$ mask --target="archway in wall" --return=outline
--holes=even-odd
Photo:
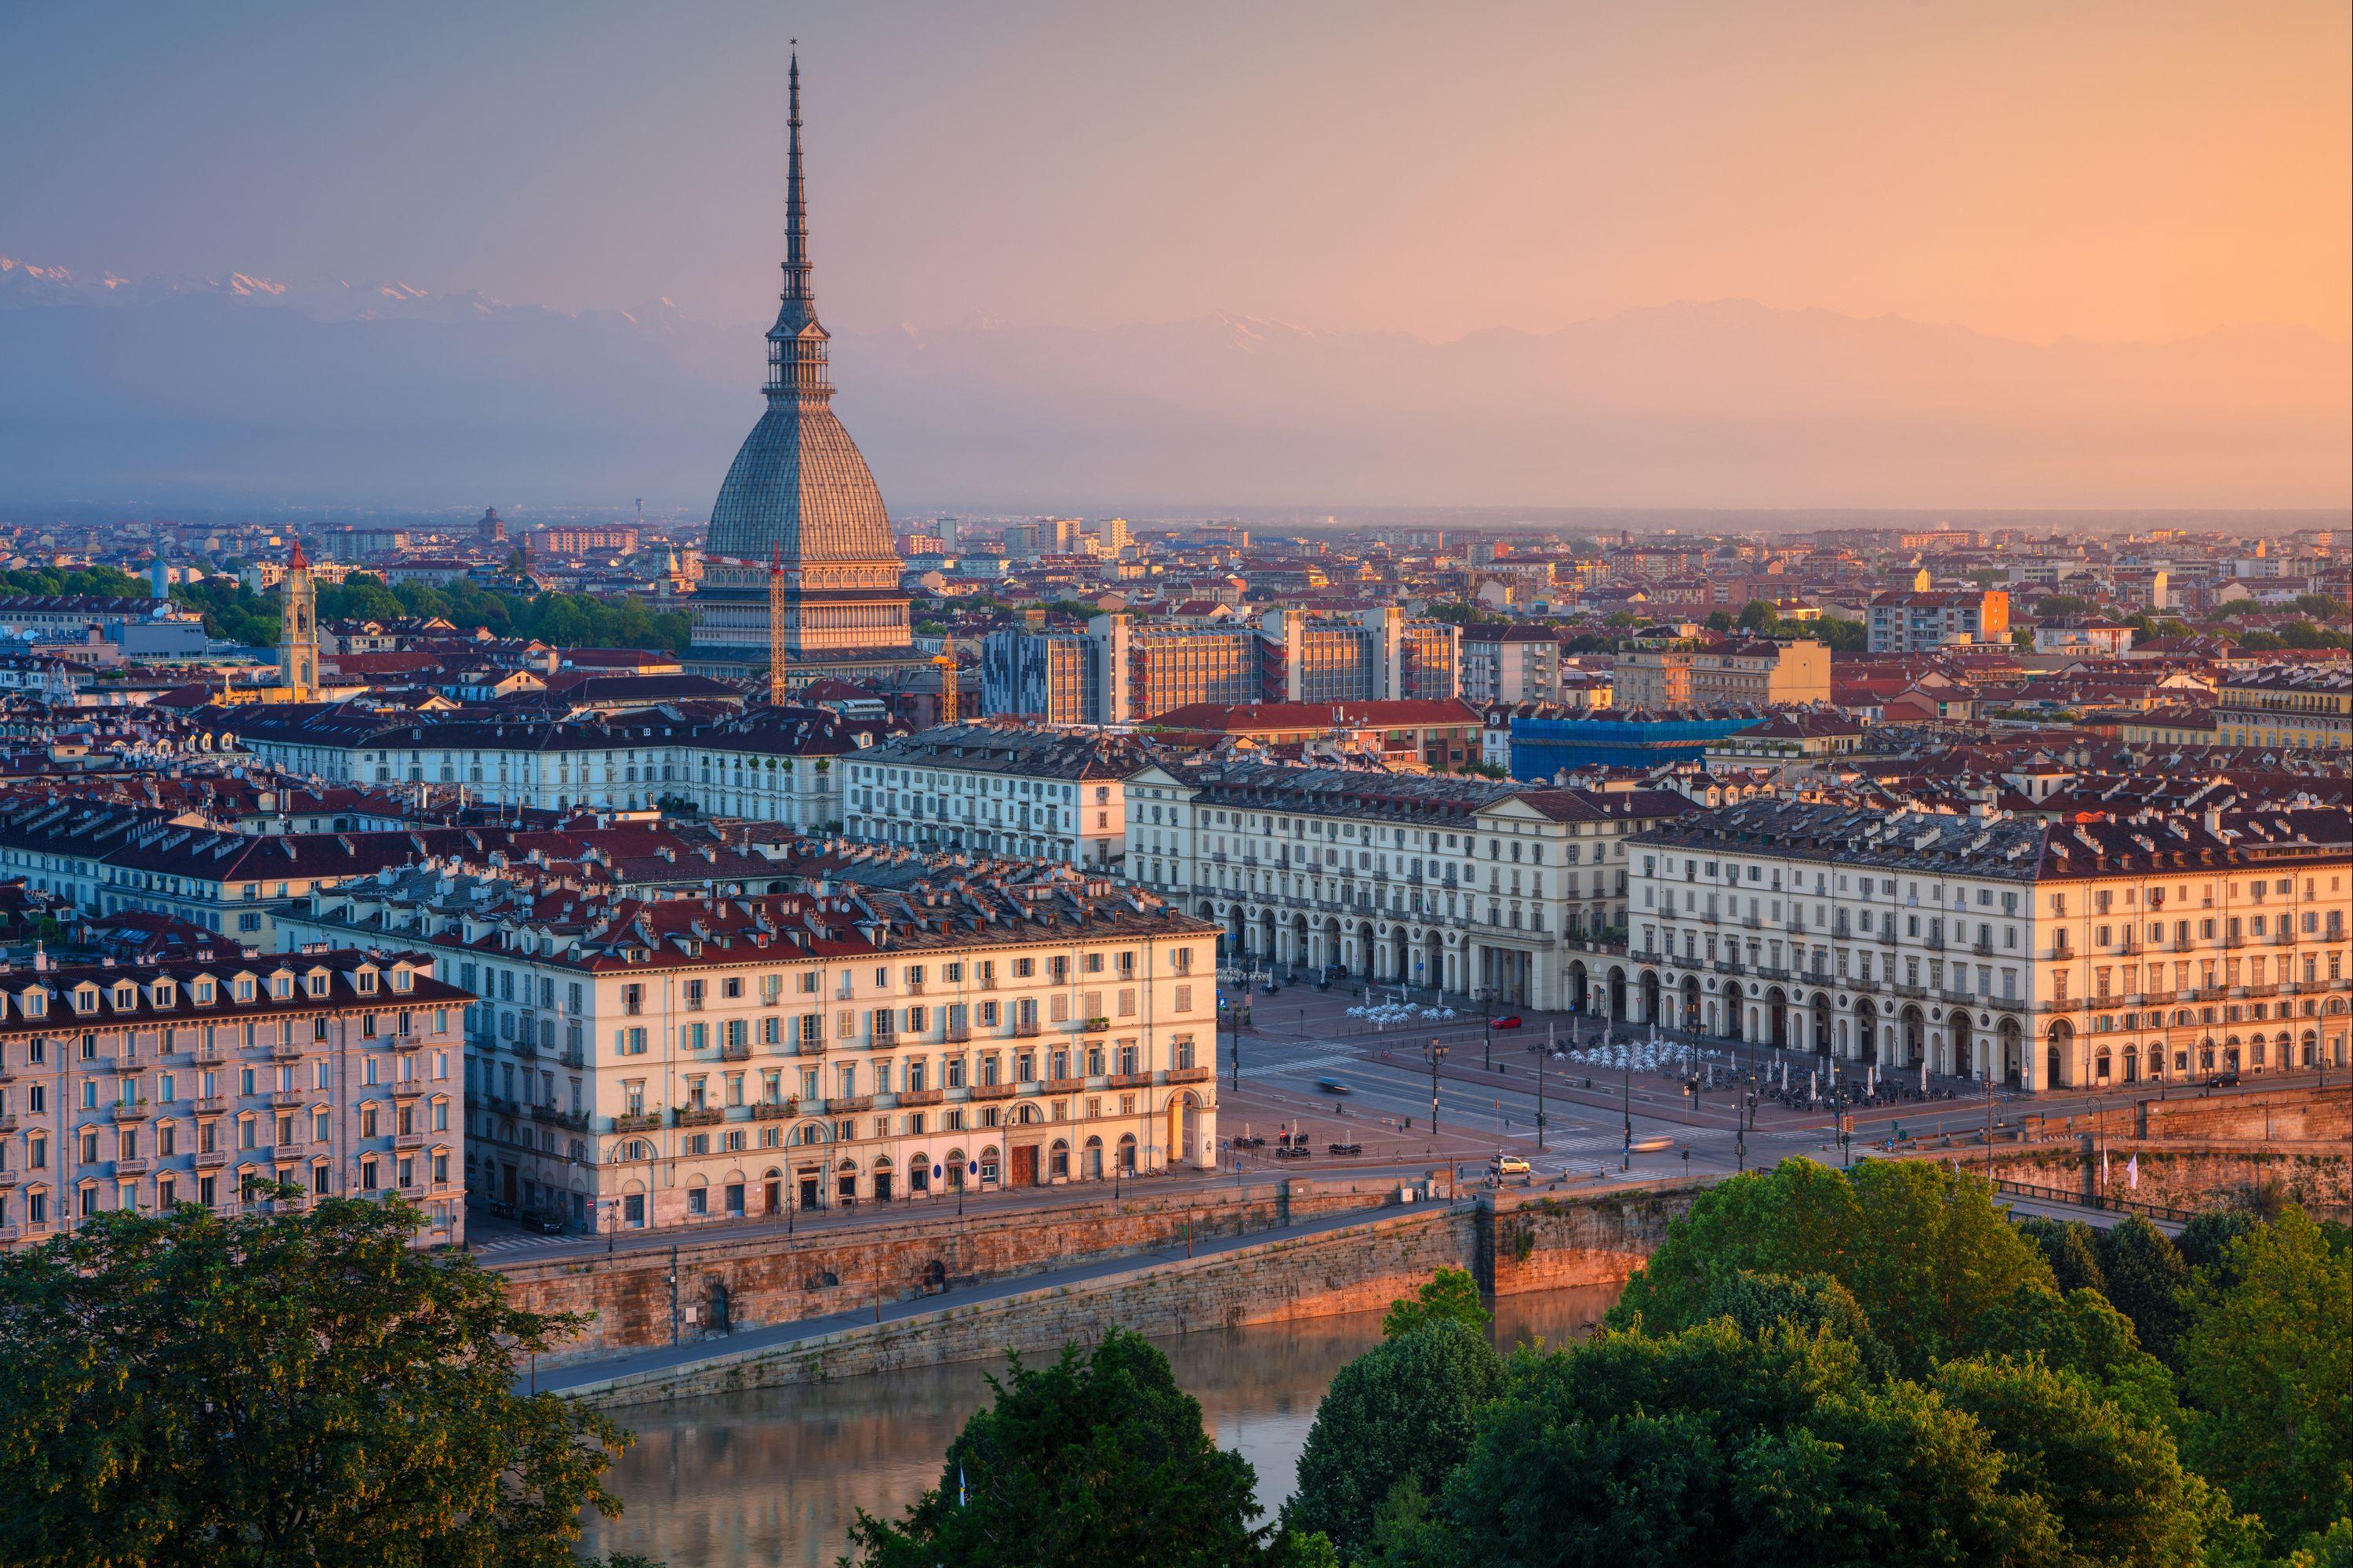
[[[1788,1044],[1788,1013],[1787,995],[1780,986],[1768,987],[1765,993],[1767,1015],[1764,1040],[1777,1049],[1786,1049]]]
[[[1997,1027],[1997,1039],[2001,1058],[2000,1071],[2004,1083],[2015,1087],[2020,1082],[2024,1069],[2023,1030],[2016,1018],[2003,1017]]]
[[[1570,962],[1567,971],[1568,999],[1570,1010],[1578,1013],[1589,1012],[1592,999],[1590,982],[1586,965],[1580,959]]]
[[[1900,1015],[1900,1047],[1895,1065],[1916,1068],[1926,1057],[1926,1019],[1917,1005],[1906,1005]]]
[[[1720,1022],[1724,1037],[1736,1043],[1746,1041],[1746,997],[1743,987],[1737,982],[1727,982],[1723,989],[1720,1001],[1722,1017]]]
[[[1323,927],[1321,963],[1334,974],[1345,974],[1347,968],[1345,954],[1341,925],[1336,917],[1327,917]]]
[[[1659,974],[1654,970],[1645,969],[1641,976],[1641,988],[1644,1018],[1652,1021],[1664,1022],[1672,1024],[1673,1019],[1662,1015],[1661,1008],[1662,987]]]
[[[2073,1026],[2066,1019],[2052,1022],[2046,1037],[2045,1074],[2042,1086],[2049,1090],[2069,1086],[2071,1081]]]
[[[1957,1077],[1972,1075],[1973,1036],[1971,1020],[1966,1012],[1956,1010],[1950,1016],[1952,1037],[1946,1070]]]
[[[1702,1028],[1704,1015],[1700,981],[1695,976],[1687,976],[1682,984],[1682,1009],[1683,1028],[1696,1033]]]
[[[1874,1064],[1879,1061],[1878,1014],[1870,998],[1857,1000],[1854,1010],[1854,1022],[1856,1032],[1856,1054],[1854,1059],[1864,1064]]]
[[[1816,1054],[1828,1055],[1831,1052],[1831,1001],[1827,993],[1817,993],[1810,1007],[1813,1022],[1811,1046]]]
[[[1446,989],[1448,982],[1444,938],[1441,933],[1434,930],[1426,933],[1422,942],[1420,984],[1435,989]]]
[[[1625,970],[1621,968],[1613,966],[1609,976],[1609,1015],[1614,1019],[1623,1020],[1629,1017],[1627,980]]]

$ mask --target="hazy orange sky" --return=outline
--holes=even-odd
[[[1711,4],[776,5],[712,5],[0,9],[0,56],[13,62],[0,111],[0,252],[85,269],[387,278],[570,308],[630,306],[659,295],[713,321],[761,320],[774,297],[786,37],[804,44],[820,304],[839,329],[974,319],[1090,325],[1229,311],[1330,328],[1391,328],[1442,338],[1493,325],[1541,329],[1650,302],[1727,296],[1953,323],[2031,338],[2168,339],[2242,323],[2295,323],[2346,338],[2353,273],[2348,7],[2342,0],[2229,5],[1992,0]]]

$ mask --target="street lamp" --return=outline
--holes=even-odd
[[[1425,1055],[1430,1065],[1431,1109],[1430,1125],[1433,1140],[1439,1133],[1439,1086],[1438,1068],[1451,1049],[1433,1037],[1425,1047]]]

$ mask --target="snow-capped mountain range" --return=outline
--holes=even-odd
[[[2347,345],[2299,329],[2247,327],[2164,344],[2028,343],[1953,327],[1728,300],[1662,305],[1577,323],[1549,334],[1496,329],[1437,344],[1406,334],[1328,332],[1233,314],[1104,328],[975,324],[835,333],[837,404],[895,506],[1030,507],[1409,504],[1784,506],[2341,506],[2353,464],[2353,357]],[[765,357],[757,329],[698,323],[668,304],[575,313],[382,281],[291,283],[255,273],[131,280],[0,258],[0,501],[260,499],[438,505],[484,493],[565,504],[631,496],[706,502],[756,412]]]

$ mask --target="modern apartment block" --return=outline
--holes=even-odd
[[[2227,1067],[2253,1073],[2345,1063],[2353,965],[2347,922],[2353,897],[2353,830],[2341,812],[2315,810],[2134,815],[2064,822],[1755,800],[1663,825],[1635,842],[1629,1016],[1893,1068],[1988,1078],[2023,1090],[2186,1079]]]
[[[396,940],[428,950],[447,983],[482,995],[466,1055],[473,1111],[467,1148],[473,1192],[583,1231],[670,1226],[784,1211],[914,1200],[958,1189],[1058,1184],[1216,1163],[1216,929],[1145,894],[1065,870],[989,877],[946,861],[904,865],[895,885],[834,883],[826,893],[637,901],[527,879],[433,873],[360,880],[314,896],[305,933],[322,941]]]
[[[1870,652],[1932,652],[1952,645],[2007,642],[2010,627],[2009,594],[2000,589],[1896,591],[1876,595],[1868,605],[1867,644]]]
[[[1393,605],[1335,619],[1282,609],[1269,611],[1257,625],[1141,623],[1125,615],[1095,616],[1083,632],[998,631],[982,641],[982,699],[985,713],[1069,725],[1110,726],[1136,723],[1187,705],[1261,702],[1335,702],[1453,698],[1459,692],[1458,629],[1443,622],[1408,619]]]
[[[260,1190],[283,1182],[298,1190],[297,1206],[327,1196],[406,1196],[427,1216],[420,1245],[463,1242],[464,1029],[471,994],[435,977],[429,956],[375,948],[265,956],[236,948],[140,970],[100,966],[0,969],[0,1245],[26,1245],[69,1231],[96,1213],[196,1202],[227,1214],[267,1202]]]

